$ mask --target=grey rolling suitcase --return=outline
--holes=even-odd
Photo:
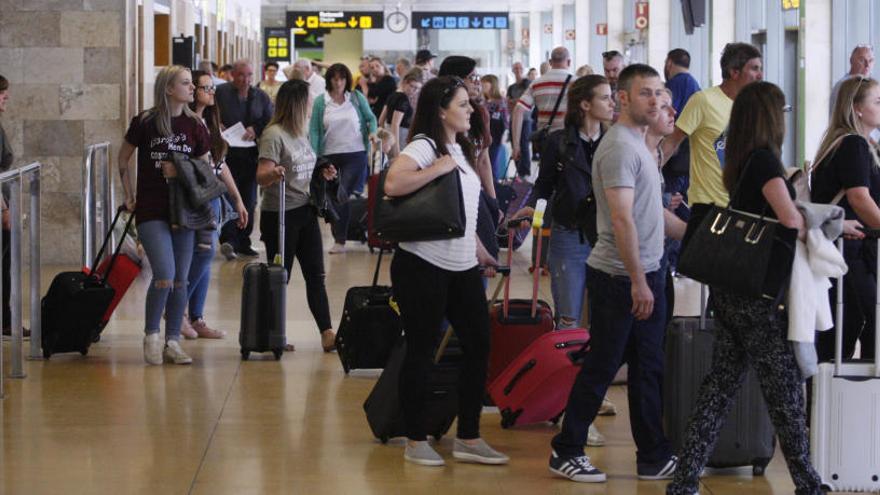
[[[248,360],[251,352],[272,352],[277,360],[282,357],[286,341],[285,325],[287,272],[284,266],[285,211],[285,199],[284,194],[285,180],[280,180],[279,243],[278,253],[272,263],[251,263],[245,266],[243,273],[241,320],[239,339],[242,360]]]
[[[667,331],[664,388],[664,424],[666,433],[675,451],[680,451],[688,423],[699,393],[700,387],[711,366],[714,337],[714,321],[706,318],[706,289],[704,284],[701,288],[701,315],[697,317],[674,317]],[[734,397],[732,407],[707,465],[716,468],[743,466],[752,466],[754,475],[762,475],[773,456],[775,448],[775,434],[755,372],[749,368],[740,389]]]
[[[837,294],[835,328],[835,357],[833,363],[820,363],[813,381],[812,423],[810,428],[812,461],[823,483],[832,491],[880,492],[880,365],[876,362],[843,362],[842,355],[843,283],[840,277],[837,284]],[[875,307],[875,315],[880,317],[880,292]],[[875,356],[880,356],[880,338],[875,343]],[[879,230],[866,232],[870,238],[877,239]],[[841,249],[843,241],[838,241]]]

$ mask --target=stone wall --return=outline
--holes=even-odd
[[[126,76],[125,34],[127,0],[0,0],[0,73],[10,81],[8,110],[0,118],[15,151],[17,166],[36,161],[44,163],[42,191],[42,258],[45,263],[77,263],[81,254],[80,217],[82,187],[81,169],[84,146],[103,141],[111,141],[115,152],[125,126]]]

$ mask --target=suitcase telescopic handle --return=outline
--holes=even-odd
[[[285,235],[286,197],[286,173],[279,182],[279,199],[278,242],[278,250],[273,262],[276,265],[284,266],[285,252],[284,253],[285,243]]]

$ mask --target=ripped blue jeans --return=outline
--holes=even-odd
[[[164,313],[167,317],[165,329],[166,340],[180,340],[180,330],[183,316],[187,303],[187,282],[194,249],[195,231],[184,228],[172,229],[165,220],[153,220],[138,224],[138,233],[152,270],[153,276],[147,292],[145,307],[145,334],[160,333],[160,324]]]
[[[583,309],[584,294],[586,290],[587,268],[586,262],[592,249],[585,239],[581,243],[581,236],[578,230],[570,229],[554,224],[551,233],[547,262],[551,277],[551,291],[553,299],[558,329],[579,328]]]

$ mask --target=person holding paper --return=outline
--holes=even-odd
[[[274,109],[269,97],[265,92],[252,85],[253,69],[248,60],[238,60],[233,65],[231,83],[216,88],[215,100],[220,111],[221,124],[227,130],[239,123],[244,128],[245,132],[241,135],[242,143],[232,138],[228,152],[226,162],[247,209],[248,221],[245,229],[239,229],[235,221],[228,222],[223,226],[220,237],[221,251],[227,259],[231,260],[239,256],[255,257],[259,254],[252,248],[250,237],[253,230],[253,219],[257,196],[256,172],[258,156],[258,150],[255,144],[272,116]]]

